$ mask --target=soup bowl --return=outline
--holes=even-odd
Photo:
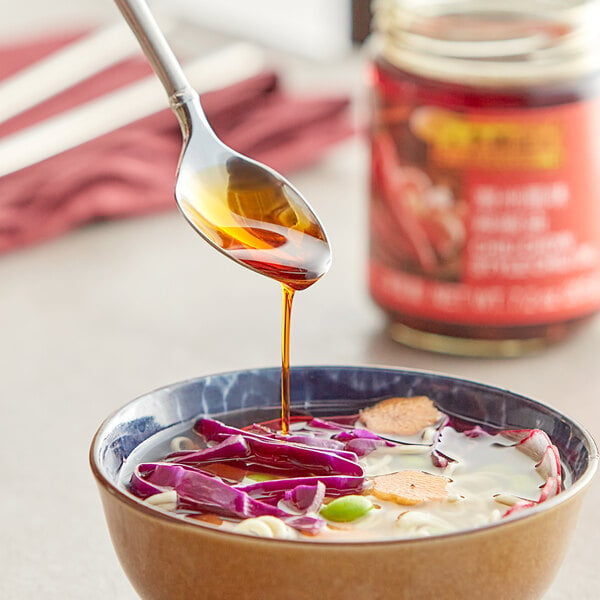
[[[112,542],[125,572],[140,597],[151,600],[204,599],[282,600],[411,599],[462,599],[471,597],[514,600],[540,598],[551,583],[559,567],[575,525],[582,499],[598,464],[598,450],[588,432],[552,407],[508,391],[472,381],[432,373],[381,367],[318,366],[291,368],[292,411],[301,414],[323,415],[355,412],[357,404],[368,406],[386,396],[428,395],[443,412],[500,429],[540,428],[549,435],[561,454],[564,470],[571,475],[567,489],[543,503],[486,526],[422,538],[360,542],[318,542],[259,538],[225,531],[153,507],[129,493],[121,475],[131,454],[149,437],[202,415],[214,417],[236,427],[270,419],[279,415],[280,370],[275,368],[246,370],[206,376],[164,387],[135,399],[108,418],[97,431],[90,450],[90,464],[98,486]]]

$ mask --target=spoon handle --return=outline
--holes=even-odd
[[[166,91],[173,108],[175,108],[174,104],[179,104],[196,95],[196,93],[189,83],[178,61],[144,0],[114,0],[137,39],[153,69]]]

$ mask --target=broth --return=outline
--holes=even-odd
[[[365,430],[359,415],[318,419],[293,417],[288,438],[271,428],[278,420],[237,430],[221,424],[217,426],[252,437],[264,438],[282,446],[303,446],[319,447],[336,439],[348,439],[357,435],[362,440],[376,440],[374,449],[368,449],[355,460],[364,475],[364,485],[340,493],[335,486],[327,489],[317,508],[307,515],[324,521],[317,531],[298,529],[273,516],[241,518],[216,509],[203,510],[175,498],[174,494],[156,495],[156,506],[187,520],[196,520],[226,531],[317,542],[377,541],[438,535],[487,525],[542,502],[569,483],[569,473],[561,475],[560,464],[549,464],[546,456],[557,456],[546,435],[538,430],[489,432],[472,423],[443,415],[436,424],[427,426],[412,435],[379,434]],[[201,436],[199,423],[220,423],[209,418],[182,424],[153,436],[132,453],[122,471],[121,484],[139,495],[132,478],[139,464],[185,464],[187,453],[218,446],[212,437]],[[237,490],[246,490],[256,499],[269,502],[274,507],[289,509],[282,496],[278,501],[256,492],[263,481],[284,482],[290,473],[271,471],[253,455],[249,458],[194,464],[196,468],[227,483]],[[376,487],[381,478],[393,474],[414,472],[444,479],[446,489],[444,497],[413,504],[383,498]],[[345,497],[368,507],[360,517],[346,521],[326,518],[326,507],[336,500]],[[327,481],[330,474],[319,474],[307,468],[305,477]],[[549,483],[555,479],[559,487],[549,494]],[[366,448],[353,447],[359,455]],[[342,454],[352,447],[337,448]],[[155,504],[151,494],[147,500]]]

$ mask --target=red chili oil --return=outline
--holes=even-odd
[[[600,307],[600,181],[595,164],[600,153],[600,132],[594,125],[600,115],[600,69],[597,36],[584,36],[591,13],[578,13],[576,20],[567,8],[537,14],[538,1],[520,11],[503,9],[500,3],[490,2],[486,10],[468,12],[468,3],[438,2],[435,9],[415,8],[411,3],[395,0],[380,2],[375,15],[377,52],[372,69],[373,104],[370,227],[370,294],[388,316],[390,336],[405,344],[435,351],[466,355],[516,356],[561,340],[591,318]],[[582,2],[589,11],[598,10],[598,2]]]

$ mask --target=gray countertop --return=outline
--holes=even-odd
[[[0,256],[0,598],[9,600],[45,599],[126,600],[136,598],[113,552],[87,459],[88,444],[99,423],[112,411],[134,397],[168,383],[209,373],[279,364],[280,343],[280,294],[277,284],[231,263],[204,244],[174,210],[150,216],[93,224],[51,241]],[[335,251],[332,271],[314,287],[296,296],[292,326],[292,364],[384,364],[445,372],[512,389],[555,406],[585,425],[600,440],[600,319],[595,319],[575,337],[542,353],[514,360],[476,360],[434,355],[401,347],[386,338],[383,317],[369,298],[366,283],[366,186],[367,150],[358,136],[336,147],[318,165],[292,175],[291,180],[303,191],[326,225]],[[600,597],[600,573],[596,548],[600,531],[600,480],[596,478],[584,503],[575,537],[546,600],[594,600]],[[15,35],[42,28],[46,16],[51,24],[94,22],[114,17],[112,7],[81,1],[74,16],[69,2],[45,3],[27,0],[20,6],[1,0],[4,18],[0,34]],[[361,58],[317,66],[291,59],[289,75],[292,86],[323,80],[323,89],[344,83],[350,92],[362,85]]]

